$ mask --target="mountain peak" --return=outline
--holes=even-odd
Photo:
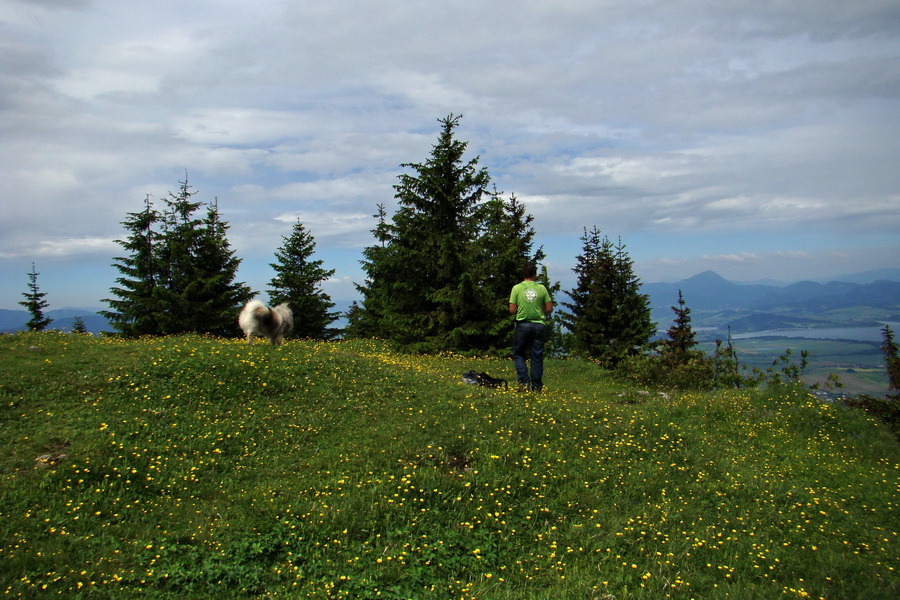
[[[670,284],[651,284],[646,286],[647,292],[654,297],[654,304],[659,305],[669,306],[676,301],[679,289],[683,292],[687,305],[693,309],[731,308],[744,305],[750,296],[758,295],[760,291],[759,286],[742,286],[728,281],[714,271],[708,270],[676,283]]]
[[[684,280],[685,282],[710,284],[711,283],[731,283],[712,270],[707,270]]]

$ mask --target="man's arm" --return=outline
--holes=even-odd
[[[515,315],[517,312],[517,305],[513,303],[509,303],[509,311],[511,315]]]
[[[551,314],[553,310],[553,306],[552,302],[548,301],[545,303],[544,310],[544,314],[547,315]]]

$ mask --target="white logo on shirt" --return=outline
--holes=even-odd
[[[537,297],[537,293],[533,289],[529,289],[524,292],[524,296],[527,302],[534,302]]]

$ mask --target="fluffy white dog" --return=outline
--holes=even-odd
[[[283,337],[291,332],[294,325],[293,314],[287,303],[283,303],[271,308],[256,299],[247,303],[242,310],[239,317],[239,325],[246,337],[249,344],[253,344],[254,337],[268,337],[274,346],[282,343]]]

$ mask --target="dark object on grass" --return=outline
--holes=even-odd
[[[497,388],[503,387],[504,389],[508,389],[508,385],[507,380],[500,378],[495,378],[484,372],[478,372],[470,370],[462,374],[462,378],[465,383],[484,387]]]

